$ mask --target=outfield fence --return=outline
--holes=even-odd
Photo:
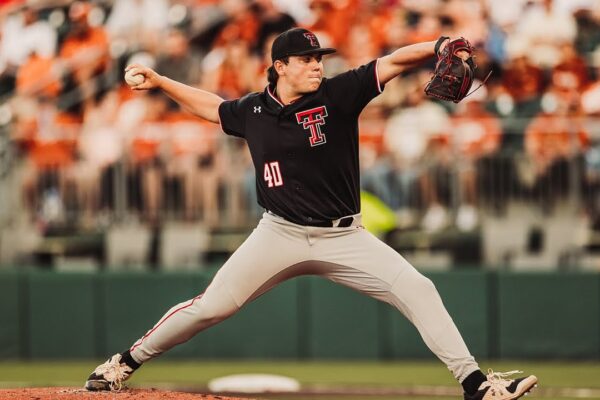
[[[45,359],[101,358],[112,352],[124,350],[140,337],[173,305],[202,293],[213,273],[123,273],[77,274],[31,271],[0,271],[0,358],[32,360]],[[166,357],[204,359],[290,359],[294,360],[359,359],[388,360],[433,358],[415,329],[399,312],[387,305],[320,278],[304,277],[286,282],[245,307],[236,315],[169,352]],[[449,311],[473,354],[481,359],[567,359],[600,360],[600,275],[596,273],[522,273],[466,271],[427,273],[437,287]]]

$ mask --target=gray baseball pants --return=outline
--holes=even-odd
[[[185,342],[201,331],[224,320],[235,313],[243,306],[283,281],[299,275],[319,275],[394,306],[416,326],[427,346],[445,363],[459,383],[479,367],[471,355],[453,321],[446,310],[436,289],[430,280],[422,275],[400,255],[361,226],[360,215],[356,215],[351,226],[326,228],[298,225],[266,212],[254,231],[221,268],[203,294],[170,309],[157,324],[133,345],[130,350],[133,359],[140,363],[150,360],[178,344]]]

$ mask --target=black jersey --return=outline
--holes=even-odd
[[[256,184],[259,204],[266,209],[292,222],[303,225],[313,225],[360,213],[360,198],[358,117],[364,107],[383,90],[377,75],[377,59],[367,64],[329,79],[324,78],[317,91],[304,95],[293,103],[285,106],[273,95],[273,87],[268,87],[261,93],[253,93],[236,100],[223,102],[219,108],[221,126],[225,133],[246,139],[256,172]]]

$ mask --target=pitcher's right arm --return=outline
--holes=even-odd
[[[219,106],[224,100],[216,94],[189,86],[171,79],[165,76],[160,75],[150,68],[137,64],[131,64],[124,71],[134,70],[135,75],[139,74],[144,75],[145,79],[141,84],[131,86],[132,90],[138,90],[161,89],[164,93],[175,101],[183,108],[195,115],[208,121],[215,123],[219,123],[219,115],[218,110]]]

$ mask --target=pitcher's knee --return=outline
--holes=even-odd
[[[219,300],[203,297],[194,308],[194,314],[193,319],[195,324],[203,328],[209,326],[216,324],[226,319],[237,312],[239,308],[232,299],[225,300],[223,299]]]
[[[421,298],[425,298],[432,295],[434,296],[438,296],[437,290],[433,282],[428,278],[416,271],[398,282],[397,282],[393,289],[404,296],[411,294],[417,295]]]
[[[419,289],[424,291],[425,292],[437,292],[437,290],[433,282],[428,278],[422,275],[421,275],[417,282]]]

